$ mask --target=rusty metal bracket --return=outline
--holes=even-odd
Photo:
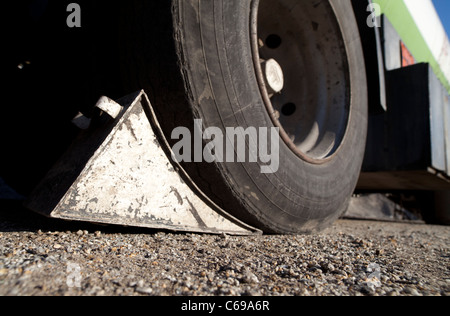
[[[147,95],[141,91],[115,102],[104,97],[98,102],[99,115],[90,122],[89,128],[83,131],[67,152],[32,193],[25,205],[32,210],[49,217],[70,220],[153,228],[187,232],[220,233],[239,235],[260,234],[260,231],[238,220],[220,208],[203,193],[199,189],[179,164],[173,161],[170,156],[171,150],[161,130]]]

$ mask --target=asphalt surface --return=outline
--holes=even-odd
[[[22,209],[11,203],[2,203],[0,209],[0,296],[30,295],[141,296],[286,296],[383,295],[446,296],[450,294],[450,227],[418,224],[346,220],[340,220],[324,232],[311,236],[261,236],[239,237],[223,235],[180,234],[170,232],[65,222],[47,219]]]

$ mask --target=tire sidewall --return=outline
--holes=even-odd
[[[245,210],[227,210],[235,216],[268,232],[287,233],[303,233],[315,231],[327,226],[336,219],[346,210],[349,199],[356,185],[363,160],[367,130],[367,90],[363,55],[355,18],[350,0],[332,0],[331,4],[341,29],[349,66],[350,94],[350,113],[347,130],[340,148],[333,158],[322,164],[314,164],[303,160],[293,153],[284,142],[280,139],[280,163],[278,173],[262,175],[259,163],[216,163],[217,179],[225,182],[232,193]],[[274,126],[264,106],[254,70],[250,37],[251,0],[241,1],[217,0],[205,2],[179,0],[176,25],[177,37],[182,39],[179,54],[186,88],[189,93],[194,118],[202,119],[204,127],[220,127],[224,132],[226,127],[270,127]]]

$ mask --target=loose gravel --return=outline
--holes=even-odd
[[[224,235],[179,234],[159,231],[92,225],[80,223],[68,223],[45,219],[23,210],[17,210],[12,215],[4,209],[0,213],[0,295],[81,295],[92,296],[115,295],[190,296],[226,296],[357,295],[389,295],[438,296],[450,294],[450,227],[397,223],[340,220],[334,226],[319,234],[311,236],[261,236],[239,237]]]

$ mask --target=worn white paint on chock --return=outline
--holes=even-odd
[[[145,93],[141,92],[129,106],[125,106],[123,113],[117,116],[111,131],[95,151],[73,183],[50,213],[50,217],[94,222],[167,229],[181,231],[239,234],[251,234],[258,231],[226,213],[209,200],[195,185],[179,166],[171,160],[167,153],[168,145],[164,139],[160,142],[153,128],[160,129],[154,116],[149,120],[148,114],[152,116],[153,111]],[[48,180],[55,183],[58,171],[54,170]],[[29,204],[35,209],[46,201],[40,201]],[[36,199],[47,196],[38,191]],[[77,151],[70,154],[76,157]],[[41,187],[46,187],[45,180]],[[94,136],[84,138],[89,140]],[[79,145],[78,150],[84,147]],[[66,161],[63,165],[69,165]]]

